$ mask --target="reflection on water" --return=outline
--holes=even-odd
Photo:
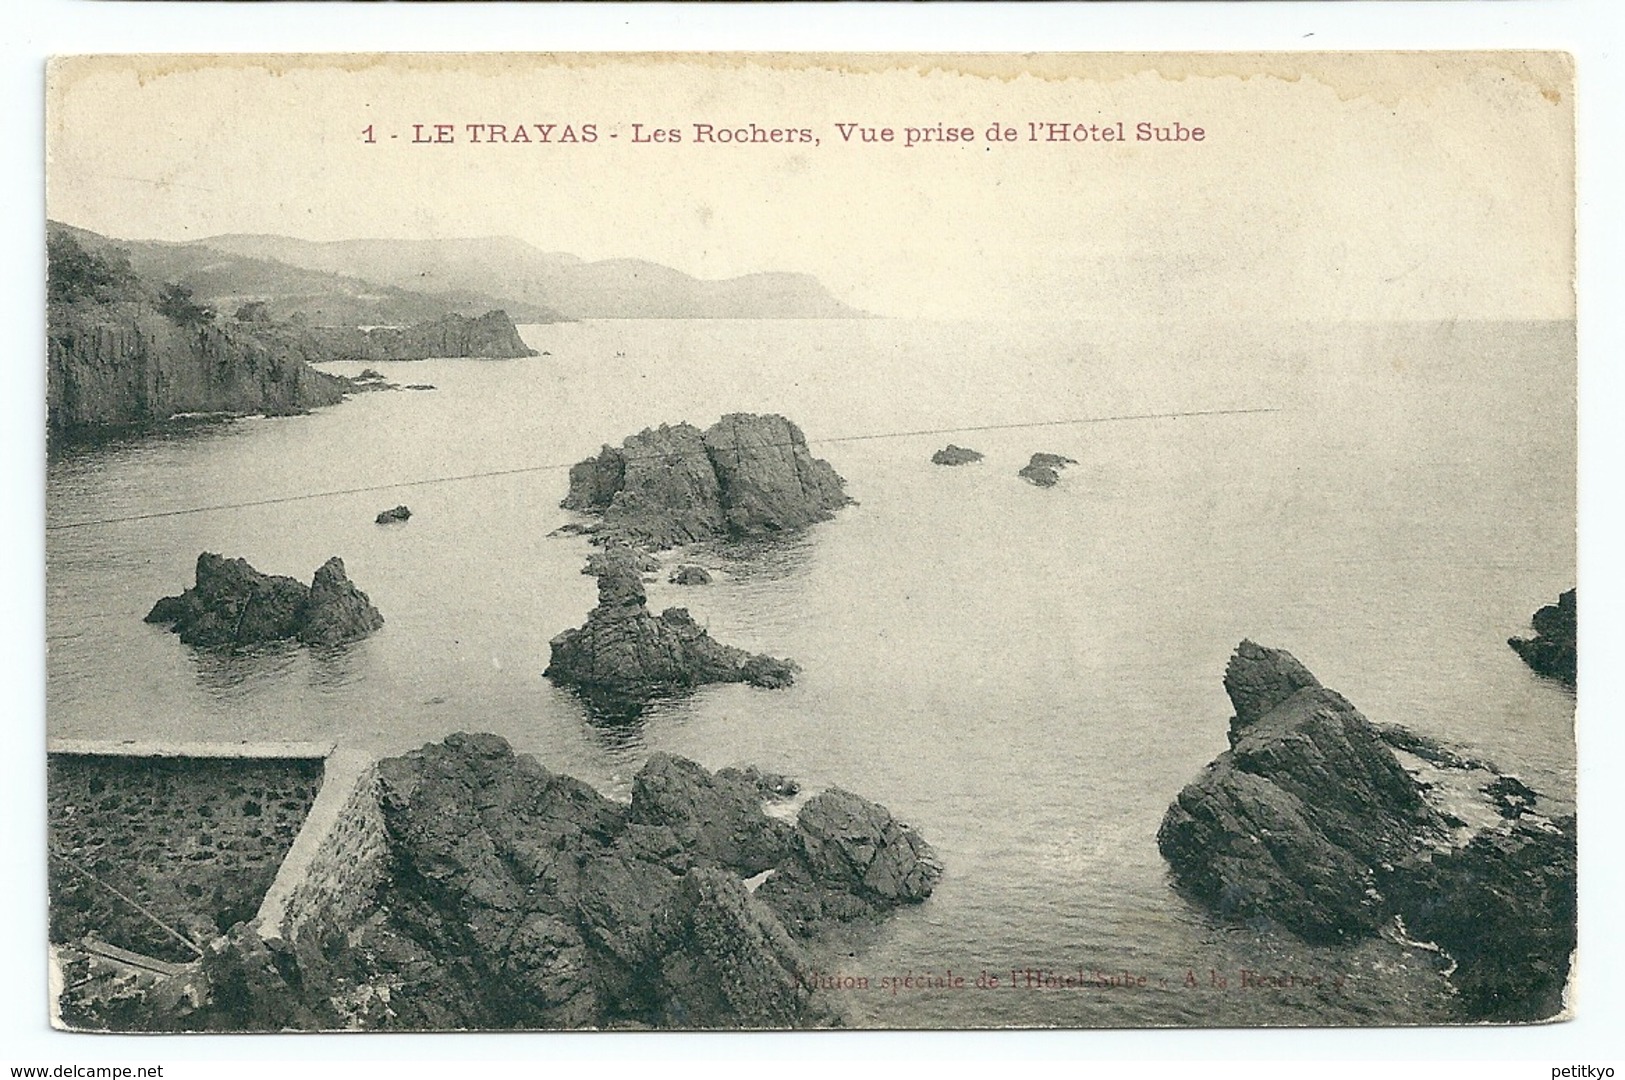
[[[184,645],[190,654],[199,685],[208,692],[228,698],[252,693],[256,684],[270,682],[293,670],[299,660],[301,648],[297,642],[282,641],[255,645],[209,649]]]

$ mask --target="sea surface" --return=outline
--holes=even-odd
[[[1154,835],[1170,799],[1227,745],[1223,665],[1240,638],[1285,648],[1377,722],[1398,722],[1471,748],[1566,805],[1574,794],[1573,695],[1533,675],[1504,642],[1575,580],[1575,362],[1572,324],[1006,324],[869,321],[597,321],[521,328],[538,358],[373,364],[391,380],[436,390],[367,393],[306,416],[213,423],[57,453],[49,463],[47,514],[48,727],[53,737],[336,741],[396,754],[458,730],[487,731],[620,799],[650,751],[674,751],[712,768],[747,762],[880,801],[931,841],[947,870],[932,899],[824,949],[819,964],[858,1027],[1426,1024],[1449,1017],[1449,993],[1431,953],[1378,941],[1353,950],[1313,949],[1263,928],[1217,925],[1170,888]],[[703,428],[727,411],[782,412],[845,478],[856,504],[793,539],[684,551],[717,574],[709,587],[649,586],[651,607],[686,605],[719,641],[795,659],[802,673],[788,691],[723,685],[657,704],[635,721],[602,715],[541,677],[554,634],[581,623],[595,596],[581,536],[557,536],[568,465],[647,425],[685,420]],[[388,620],[372,639],[335,651],[288,647],[229,657],[196,651],[141,618],[157,598],[186,587],[204,549],[304,579],[335,553]],[[1034,450],[1077,458],[1055,488],[1037,489],[1014,475]],[[933,467],[930,454],[951,440],[987,454],[975,466]],[[1028,986],[1027,970],[1083,977],[1084,986]],[[1234,409],[1274,411],[1148,419],[1083,420]],[[379,527],[373,515],[403,502],[411,522]],[[230,508],[68,528],[63,526],[217,506]]]

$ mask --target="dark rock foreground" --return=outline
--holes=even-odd
[[[186,995],[155,993],[125,1004],[112,1025],[141,1030],[253,1030],[358,1028],[380,1030],[548,1029],[593,1027],[784,1028],[835,1025],[839,1014],[813,989],[807,939],[843,920],[874,917],[928,897],[941,872],[927,844],[878,805],[841,791],[824,792],[804,805],[794,826],[764,813],[765,788],[784,779],[728,768],[713,774],[686,759],[655,753],[635,776],[630,806],[610,801],[580,781],[551,772],[495,735],[458,734],[378,765],[380,800],[390,871],[346,924],[320,927],[290,944],[242,924],[209,946]],[[84,1000],[63,1012],[81,1026],[108,1026],[109,1013]],[[745,879],[772,872],[754,894]]]
[[[1182,791],[1163,819],[1157,841],[1178,886],[1223,919],[1286,929],[1311,943],[1346,944],[1380,932],[1429,940],[1455,960],[1449,978],[1471,1018],[1526,1022],[1559,1014],[1575,939],[1575,819],[1548,819],[1536,811],[1541,797],[1519,781],[1403,728],[1379,730],[1339,694],[1324,687],[1290,654],[1243,641],[1226,669],[1225,686],[1236,711],[1229,733],[1231,746]]]
[[[375,518],[376,524],[388,524],[408,521],[412,515],[411,510],[403,504],[388,510],[382,511]]]
[[[551,641],[551,661],[544,674],[555,682],[635,698],[712,683],[745,682],[768,689],[792,685],[794,668],[790,662],[748,652],[718,643],[682,608],[667,608],[657,617],[648,612],[644,587],[639,570],[640,552],[618,546],[596,553],[586,569],[597,575],[599,600],[582,627],[564,631]]]
[[[963,465],[983,460],[984,455],[972,449],[960,447],[951,443],[943,449],[934,452],[931,459],[933,464],[951,466]]]
[[[1557,605],[1548,605],[1538,609],[1531,620],[1536,635],[1531,638],[1509,638],[1508,643],[1536,673],[1558,680],[1571,688],[1576,685],[1577,665],[1577,590],[1571,589],[1560,594]]]
[[[168,624],[187,644],[204,647],[234,647],[292,639],[314,645],[335,645],[363,638],[383,625],[383,618],[367,597],[348,580],[342,560],[335,556],[317,570],[309,587],[289,577],[259,573],[243,559],[228,559],[209,552],[198,557],[194,586],[175,596],[161,598],[144,619],[149,623]]]
[[[812,457],[800,428],[779,415],[729,414],[703,433],[689,424],[663,425],[626,438],[620,447],[605,446],[598,456],[572,466],[564,508],[602,514],[598,535],[658,549],[718,536],[760,536],[792,531],[826,519],[848,502],[842,480],[826,462]]]

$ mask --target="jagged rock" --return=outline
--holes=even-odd
[[[1018,470],[1018,476],[1037,486],[1044,487],[1054,486],[1059,481],[1059,470],[1070,464],[1076,464],[1075,460],[1059,455],[1042,452],[1032,454],[1029,464]]]
[[[829,922],[874,918],[901,904],[921,902],[929,896],[941,878],[942,867],[931,847],[906,825],[896,820],[884,807],[840,789],[828,789],[801,807],[792,841],[792,858],[778,867],[757,890],[756,896],[775,910],[793,934],[812,935]]]
[[[677,568],[670,576],[669,583],[688,586],[711,584],[712,578],[708,571],[702,567],[691,564],[684,564]]]
[[[403,504],[381,512],[377,515],[375,520],[377,524],[388,524],[408,521],[412,515],[411,510]]]
[[[1542,607],[1533,615],[1532,624],[1536,632],[1533,638],[1510,638],[1507,643],[1539,674],[1558,680],[1571,687],[1576,685],[1577,663],[1577,590],[1571,589],[1561,593],[1557,604]]]
[[[670,902],[655,920],[654,934],[660,954],[659,969],[662,1026],[710,1028],[721,1027],[782,1029],[805,1026],[810,1018],[820,1017],[808,977],[812,964],[770,910],[755,899],[738,878],[716,870],[697,868],[685,875]]]
[[[199,555],[194,584],[180,595],[161,598],[144,619],[149,623],[166,624],[188,644],[205,647],[229,647],[291,639],[326,645],[356,640],[383,626],[382,616],[347,578],[342,561],[335,556],[317,570],[311,588],[289,577],[261,574],[242,559],[230,559],[208,552]]]
[[[1248,726],[1302,689],[1321,686],[1319,682],[1295,657],[1283,650],[1265,648],[1245,638],[1238,646],[1227,666],[1224,678],[1224,687],[1235,711],[1231,726],[1232,732],[1238,732]]]
[[[682,608],[668,608],[656,618],[645,607],[645,591],[630,550],[614,548],[603,552],[598,575],[599,601],[584,626],[561,633],[551,641],[551,662],[543,675],[557,682],[634,698],[714,682],[746,682],[768,688],[788,687],[793,681],[793,666],[787,661],[751,654],[717,642]]]
[[[308,644],[333,645],[364,638],[383,625],[383,617],[371,604],[367,596],[353,585],[347,577],[342,560],[335,555],[315,572],[298,638]]]
[[[827,463],[811,457],[799,427],[778,415],[729,414],[703,433],[689,424],[663,425],[626,438],[620,447],[605,446],[597,457],[580,462],[570,470],[570,489],[562,507],[602,514],[598,535],[662,549],[718,535],[751,536],[794,530],[825,519],[849,501],[842,490],[844,482]]]
[[[984,455],[972,449],[960,447],[951,443],[944,448],[933,453],[931,460],[933,464],[950,466],[955,466],[972,463],[983,460]]]
[[[762,868],[805,874],[792,828],[762,812],[763,788],[784,786],[782,776],[730,769],[714,775],[688,760],[657,753],[635,774],[630,808],[607,800],[586,784],[551,772],[495,735],[457,734],[377,765],[378,798],[390,871],[355,916],[310,930],[292,944],[242,925],[214,944],[202,963],[197,1004],[183,1008],[148,993],[97,996],[77,987],[72,998],[104,1025],[136,1030],[263,1030],[350,1027],[406,1030],[643,1027],[797,1027],[827,1025],[838,1019],[812,989],[807,958],[770,906],[752,896],[743,877]],[[883,819],[873,825],[881,835],[896,835]]]
[[[742,778],[713,776],[694,763],[665,753],[654,753],[633,780],[630,823],[669,828],[682,846],[701,850],[722,866],[748,877],[773,867],[786,858],[793,830],[789,825],[762,813],[762,791]]]
[[[1377,729],[1339,694],[1324,687],[1290,654],[1243,641],[1226,669],[1225,685],[1236,711],[1230,730],[1230,744],[1170,806],[1157,837],[1176,884],[1223,918],[1284,928],[1312,942],[1346,943],[1374,933],[1398,917],[1412,933],[1432,934],[1460,965],[1453,978],[1477,1017],[1537,1019],[1553,1014],[1567,970],[1568,952],[1558,946],[1573,939],[1573,895],[1561,896],[1565,865],[1572,866],[1572,837],[1534,812],[1538,795],[1518,781],[1403,728]],[[1436,769],[1435,777],[1492,776],[1468,795],[1479,800],[1475,826],[1446,808],[1443,783],[1419,783],[1393,754],[1395,745]],[[1500,889],[1538,878],[1543,891],[1518,908],[1524,925],[1517,934],[1468,913]],[[1503,971],[1520,971],[1532,977],[1518,1003],[1487,1007],[1485,995],[1464,988],[1481,983],[1504,986]]]
[[[188,644],[208,647],[236,645],[296,638],[302,626],[310,589],[292,578],[258,573],[244,559],[228,559],[213,553],[201,553],[197,560],[194,585],[180,595],[160,598],[146,617],[147,623],[167,623]]]

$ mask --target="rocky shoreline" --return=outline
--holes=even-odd
[[[1314,944],[1348,944],[1386,932],[1431,941],[1448,960],[1449,979],[1469,1019],[1524,1022],[1560,1015],[1576,936],[1575,818],[1546,816],[1544,799],[1515,778],[1403,727],[1379,729],[1287,652],[1242,641],[1227,667],[1224,683],[1235,710],[1229,733],[1230,747],[1178,794],[1156,837],[1178,888],[1223,920],[1282,929]]]
[[[550,771],[494,734],[458,734],[376,765],[377,799],[389,872],[349,915],[310,927],[291,940],[246,922],[208,944],[201,959],[165,984],[147,988],[98,977],[74,982],[61,1003],[64,1020],[81,1029],[159,1031],[373,1030],[526,1030],[592,1028],[795,1028],[839,1025],[839,1005],[817,990],[809,950],[819,936],[847,922],[880,920],[897,907],[927,900],[942,873],[929,844],[876,803],[834,788],[801,804],[793,825],[764,811],[796,786],[782,777],[734,768],[711,772],[684,758],[654,753],[634,777],[630,804],[609,801],[587,784]]]

